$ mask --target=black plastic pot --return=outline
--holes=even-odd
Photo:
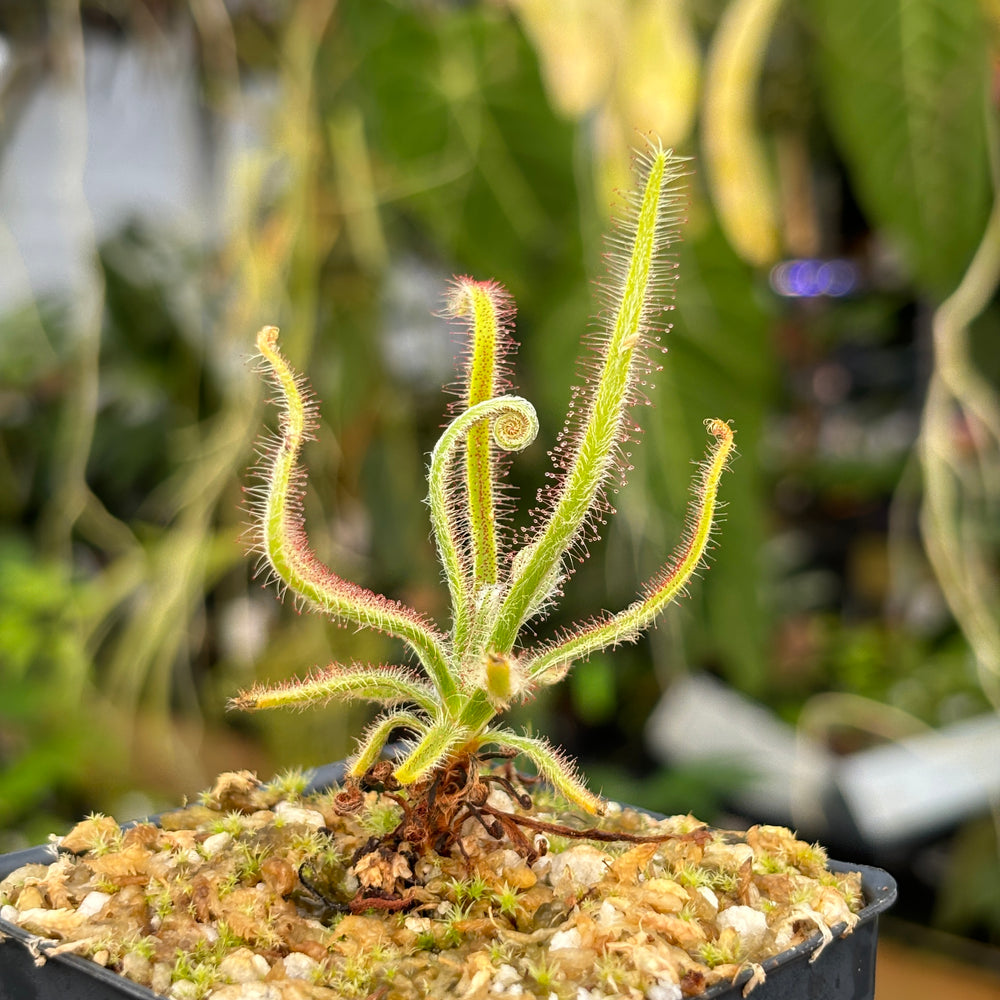
[[[874,1000],[878,916],[896,901],[896,883],[890,875],[879,869],[831,861],[829,867],[835,871],[861,871],[865,904],[852,935],[837,937],[844,927],[833,927],[834,940],[814,958],[821,939],[818,933],[794,948],[763,962],[767,979],[752,991],[752,1000]],[[156,1000],[158,994],[88,960],[68,954],[44,958],[45,942],[0,918],[0,1000],[112,1000],[124,996],[140,1000]],[[54,858],[52,847],[37,847],[0,856],[0,880],[24,864],[53,862]],[[747,971],[733,984],[719,984],[702,994],[704,1000],[742,1000],[742,987],[751,974]],[[339,780],[343,772],[342,764],[332,764],[316,770],[310,789],[321,789]]]

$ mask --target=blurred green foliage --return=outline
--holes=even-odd
[[[0,753],[5,764],[0,773],[0,830],[27,820],[27,834],[42,839],[49,833],[44,826],[63,813],[66,801],[78,805],[89,788],[93,770],[102,770],[100,762],[110,747],[88,723],[80,706],[93,702],[89,688],[89,664],[76,632],[79,595],[64,566],[54,561],[41,562],[22,538],[0,536],[0,685],[4,693],[0,709]]]
[[[856,194],[866,213],[896,240],[915,283],[939,297],[949,294],[961,278],[981,237],[992,198],[988,136],[990,70],[985,33],[984,5],[948,0],[923,0],[917,3],[883,0],[845,5],[837,0],[808,0],[805,6],[822,44],[818,46],[820,95],[833,138],[848,167]]]

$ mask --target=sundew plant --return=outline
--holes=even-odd
[[[624,481],[628,447],[639,431],[633,411],[641,403],[673,289],[675,264],[670,255],[681,222],[683,161],[655,143],[636,158],[636,186],[607,245],[601,328],[586,346],[578,385],[555,449],[553,478],[540,492],[528,529],[511,530],[509,494],[503,489],[508,455],[530,446],[539,429],[535,409],[511,388],[513,303],[499,283],[455,278],[448,296],[448,311],[468,332],[457,401],[451,406],[449,422],[430,456],[428,501],[433,531],[451,602],[451,626],[446,630],[412,608],[341,578],[314,556],[304,529],[302,504],[306,477],[298,458],[317,421],[317,407],[302,377],[293,371],[278,348],[278,329],[266,326],[256,337],[263,367],[277,391],[282,413],[278,435],[264,444],[259,484],[251,490],[251,542],[280,587],[340,623],[378,630],[403,640],[420,666],[338,664],[274,686],[255,685],[232,700],[232,707],[248,710],[324,703],[332,699],[364,699],[387,707],[361,738],[348,767],[348,776],[359,780],[377,763],[389,739],[401,729],[410,734],[391,776],[403,786],[413,785],[460,759],[472,758],[490,746],[526,757],[565,798],[593,814],[601,812],[601,798],[589,791],[570,762],[544,739],[514,732],[497,719],[511,703],[563,678],[574,663],[597,651],[636,640],[687,585],[705,557],[717,512],[719,483],[733,449],[733,432],[723,419],[705,421],[711,444],[694,482],[686,532],[673,554],[623,611],[600,614],[540,643],[520,641],[526,624],[550,608],[609,507],[606,492]]]

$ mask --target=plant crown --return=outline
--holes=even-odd
[[[393,773],[403,786],[424,778],[453,758],[494,744],[530,758],[541,775],[569,800],[593,814],[601,811],[601,799],[586,788],[571,762],[543,738],[516,733],[496,721],[508,704],[564,677],[575,661],[638,637],[685,587],[704,559],[718,510],[717,488],[734,446],[732,429],[721,419],[706,420],[711,445],[695,479],[685,535],[671,557],[623,611],[602,614],[539,644],[521,645],[518,637],[527,622],[542,615],[558,595],[600,517],[610,511],[606,490],[625,479],[626,447],[639,430],[632,413],[657,346],[659,317],[669,306],[676,264],[669,253],[681,223],[683,160],[654,142],[636,158],[637,185],[608,244],[602,330],[592,338],[568,417],[553,453],[557,472],[540,494],[532,525],[519,540],[505,527],[504,456],[529,446],[539,428],[533,405],[510,390],[513,304],[501,285],[460,276],[451,286],[446,309],[468,332],[458,400],[451,406],[451,419],[430,456],[428,500],[433,531],[453,609],[447,633],[415,610],[341,578],[315,557],[304,530],[302,504],[306,477],[298,458],[317,421],[317,407],[301,376],[294,372],[277,346],[278,329],[265,326],[256,343],[282,410],[278,435],[264,444],[259,484],[251,492],[251,543],[281,588],[340,623],[379,630],[401,639],[418,659],[421,671],[398,665],[333,664],[306,677],[268,686],[256,684],[230,701],[232,707],[246,710],[325,703],[331,699],[365,699],[388,708],[361,737],[347,774],[360,778],[377,760],[393,733],[404,729],[411,735]]]

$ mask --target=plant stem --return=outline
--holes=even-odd
[[[733,433],[729,425],[719,419],[706,422],[715,442],[704,465],[694,504],[689,516],[690,530],[679,550],[654,579],[643,588],[644,595],[619,614],[594,621],[588,626],[574,631],[565,639],[552,645],[524,664],[524,669],[531,679],[538,680],[551,668],[579,659],[599,650],[622,642],[633,641],[648,627],[664,608],[680,594],[703,559],[710,539],[717,505],[718,486],[733,448]]]
[[[624,263],[614,325],[600,353],[601,372],[559,494],[545,523],[516,568],[489,645],[501,653],[511,651],[523,622],[538,605],[538,592],[557,579],[557,568],[577,538],[594,503],[610,475],[621,442],[632,432],[624,426],[635,377],[635,360],[641,348],[656,295],[663,247],[672,238],[678,199],[671,185],[681,173],[673,153],[656,145],[644,161],[645,185],[632,228],[629,256],[620,262],[612,261],[612,273]]]
[[[474,613],[472,587],[461,550],[463,524],[456,510],[456,498],[448,486],[448,476],[456,448],[463,438],[469,440],[474,432],[485,430],[487,434],[487,458],[489,454],[490,421],[497,446],[507,451],[521,450],[532,442],[537,434],[538,423],[534,408],[526,399],[514,396],[502,396],[477,403],[454,419],[441,436],[432,453],[429,475],[429,502],[432,524],[439,554],[449,588],[454,618],[454,647],[459,653],[464,652],[468,641]],[[461,512],[471,517],[471,512]]]
[[[310,429],[312,410],[303,397],[298,378],[277,348],[278,329],[265,326],[258,335],[257,345],[282,396],[284,406],[280,438],[272,452],[266,472],[266,487],[260,512],[258,545],[273,570],[284,584],[309,603],[332,616],[351,623],[383,631],[406,641],[416,653],[443,698],[454,695],[456,682],[449,668],[443,646],[444,640],[416,611],[341,578],[322,564],[309,548],[301,520],[302,475],[297,463],[299,453]]]

